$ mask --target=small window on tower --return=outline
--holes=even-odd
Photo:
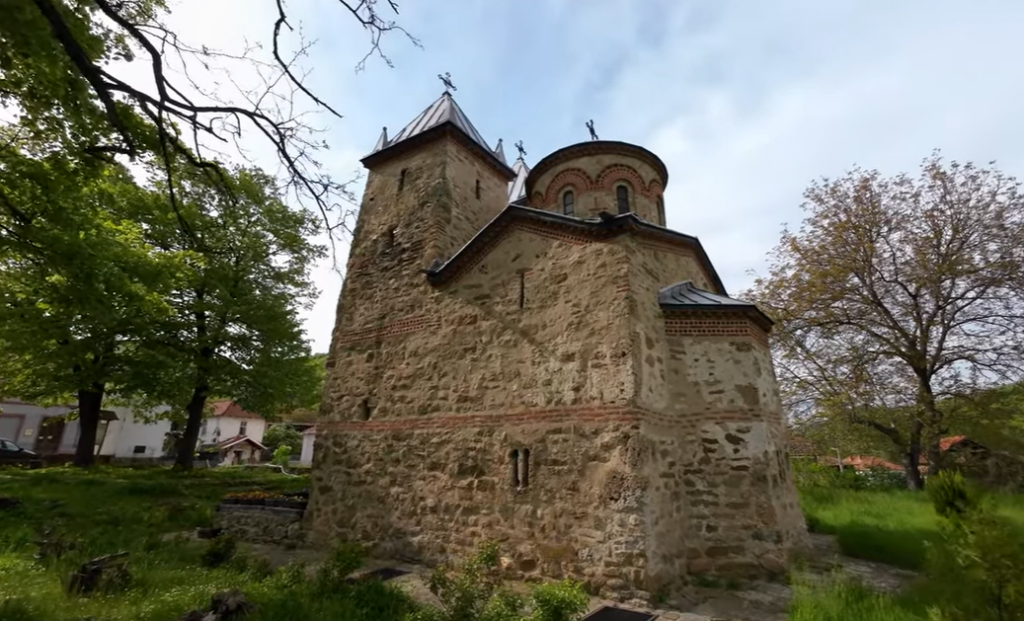
[[[475,195],[477,199],[481,199],[481,185],[479,179],[477,179],[475,185]]]
[[[509,456],[511,468],[511,482],[513,489],[519,489],[520,485],[519,470],[519,452],[516,448],[510,452]]]
[[[403,191],[406,177],[407,169],[401,169],[398,184],[398,192]]]
[[[616,187],[616,194],[618,213],[621,214],[629,213],[630,209],[629,188],[623,184]]]
[[[566,190],[562,196],[562,202],[563,214],[573,216],[574,214],[574,194],[572,190]]]
[[[664,201],[663,197],[659,195],[657,199],[657,205],[659,222],[661,226],[666,226],[666,221],[665,212]]]

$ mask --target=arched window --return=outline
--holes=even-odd
[[[660,194],[657,198],[657,205],[659,222],[661,226],[666,226],[666,218],[665,214],[664,201],[663,197]]]
[[[629,213],[630,209],[629,188],[625,185],[620,185],[616,187],[616,194],[618,213],[621,214]]]
[[[562,196],[562,204],[563,214],[573,216],[574,214],[574,194],[572,190],[566,190]]]

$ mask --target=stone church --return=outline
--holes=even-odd
[[[372,152],[362,160],[368,174],[333,335],[315,453],[308,524],[319,541],[362,541],[378,555],[434,562],[462,557],[485,540],[497,541],[518,576],[576,577],[594,593],[635,595],[678,586],[689,575],[755,576],[780,572],[806,535],[788,463],[784,422],[767,339],[773,322],[754,305],[731,298],[698,238],[667,227],[663,196],[670,174],[658,156],[639,145],[596,139],[560,148],[529,168],[522,155],[509,166],[500,140],[493,149],[447,91],[394,136],[384,131]]]

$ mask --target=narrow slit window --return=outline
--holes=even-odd
[[[399,192],[403,191],[406,177],[407,169],[401,169],[398,184],[398,190]]]
[[[477,179],[475,185],[475,195],[477,199],[481,199],[481,185],[479,179]]]
[[[520,271],[519,276],[519,308],[522,309],[525,307],[525,273]]]
[[[510,453],[511,475],[511,481],[513,489],[517,489],[520,487],[519,464],[519,452],[517,449],[513,449]]]
[[[243,435],[242,436],[246,435],[247,431],[247,421],[241,421],[239,427],[239,435]]]
[[[661,226],[666,226],[666,221],[665,212],[664,201],[663,197],[659,195],[657,199],[657,205],[659,222]]]
[[[530,453],[530,449],[523,449],[520,453],[519,484],[520,488],[525,488],[529,486]]]
[[[629,188],[623,184],[616,187],[616,194],[618,213],[623,214],[630,212],[630,207]]]
[[[566,190],[562,196],[562,204],[563,214],[565,215],[574,216],[574,194],[572,190]]]
[[[359,415],[361,420],[367,421],[371,418],[372,412],[370,404],[369,399],[363,399],[360,404],[359,409]]]

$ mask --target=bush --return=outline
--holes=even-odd
[[[836,489],[871,490],[905,489],[906,481],[904,473],[883,468],[874,468],[858,471],[848,467],[841,471],[837,468],[817,463],[800,460],[792,460],[793,473],[796,484],[800,489],[825,488]]]
[[[283,444],[274,450],[271,462],[275,465],[283,467],[287,466],[290,460],[291,450],[289,446]]]
[[[289,454],[297,454],[301,452],[302,441],[302,437],[300,433],[291,427],[285,424],[276,424],[270,426],[266,431],[263,437],[263,444],[270,450],[275,452],[282,446],[288,446]]]
[[[410,621],[572,621],[579,618],[586,609],[588,599],[580,583],[570,580],[540,585],[532,590],[528,604],[520,597],[503,588],[501,573],[501,561],[497,544],[490,543],[482,545],[475,556],[458,568],[445,567],[435,571],[430,580],[430,589],[441,602],[441,608],[424,608],[410,617]]]
[[[362,548],[356,544],[344,543],[338,543],[333,549],[318,571],[316,578],[316,586],[321,591],[329,592],[336,589],[345,584],[347,577],[362,565],[364,556]]]
[[[202,566],[209,568],[219,567],[225,564],[234,558],[237,552],[237,544],[234,538],[226,535],[221,535],[209,541],[202,553],[200,560]]]
[[[930,550],[928,562],[929,583],[927,587],[939,603],[932,619],[946,621],[1007,621],[1024,619],[1024,546],[1019,535],[1005,517],[998,515],[967,487],[962,476],[954,472],[942,472],[929,480],[927,488],[937,512],[944,519],[940,526],[941,542]]]

